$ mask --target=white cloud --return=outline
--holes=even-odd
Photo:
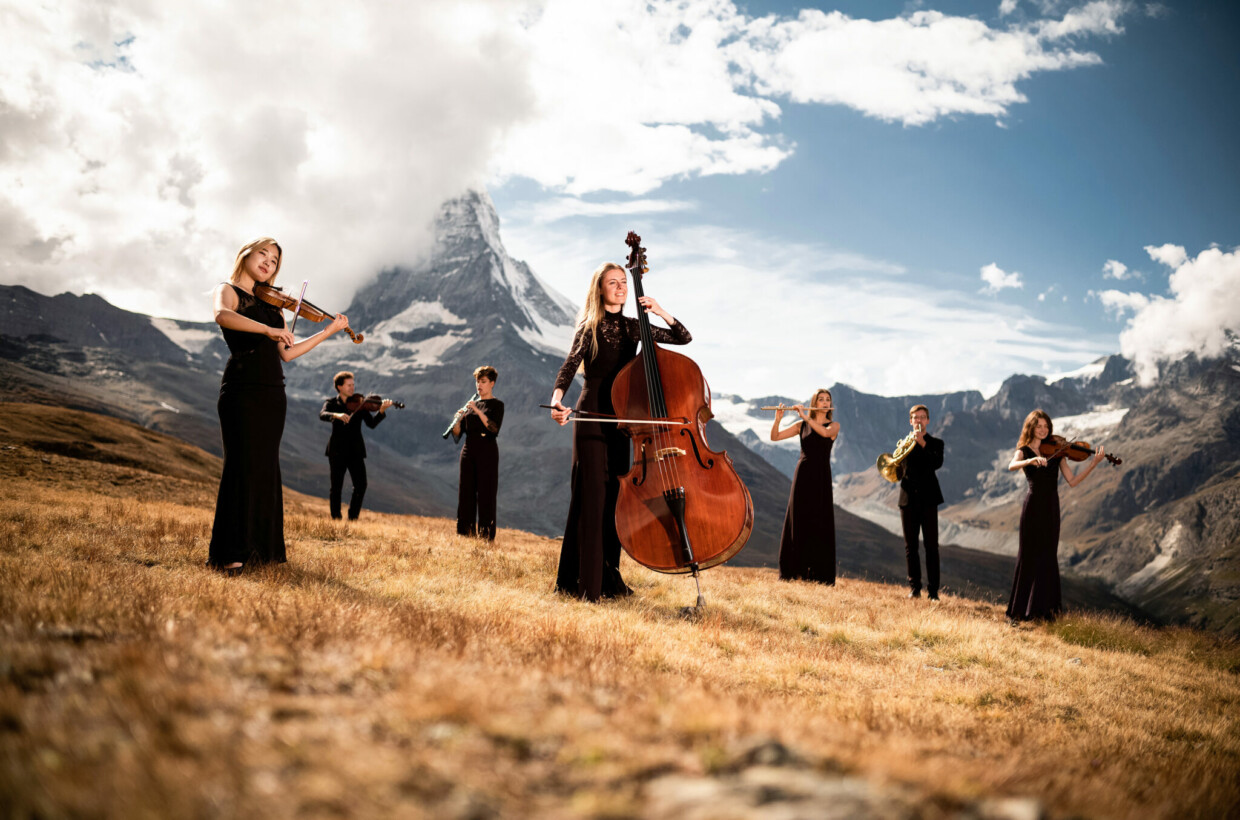
[[[579,304],[591,269],[609,258],[599,250],[611,248],[611,260],[623,262],[625,229],[634,228],[642,237],[652,263],[643,288],[691,330],[695,341],[682,351],[698,362],[713,389],[753,396],[774,393],[800,395],[819,385],[840,381],[866,391],[888,395],[968,389],[990,392],[1014,371],[1069,370],[1114,350],[1114,337],[1090,336],[1077,329],[1038,320],[1019,308],[910,277],[902,265],[823,243],[788,243],[762,234],[709,225],[660,231],[640,221],[583,220],[561,225],[505,224],[506,248],[529,263],[554,287]]]
[[[1001,17],[1012,14],[1016,9],[1018,4],[1018,0],[1001,0],[998,13]]]
[[[1035,28],[1041,36],[1049,40],[1055,40],[1069,37],[1087,35],[1115,35],[1122,34],[1124,30],[1118,21],[1126,14],[1133,10],[1133,3],[1126,0],[1094,0],[1085,5],[1071,10],[1058,20],[1044,20],[1037,23]]]
[[[1130,311],[1134,313],[1138,312],[1149,304],[1149,298],[1138,292],[1124,292],[1116,290],[1106,290],[1099,292],[1090,291],[1090,296],[1096,296],[1103,305],[1107,312],[1119,317]]]
[[[682,212],[696,210],[697,204],[691,201],[667,199],[630,199],[599,201],[588,201],[573,197],[555,197],[524,204],[511,213],[505,214],[506,218],[547,223],[575,217],[603,217],[608,216]]]
[[[1002,289],[1013,288],[1020,289],[1024,286],[1019,273],[1015,272],[1009,273],[1005,272],[994,263],[990,263],[980,269],[980,278],[987,284],[980,292],[990,294],[998,294]]]
[[[868,116],[912,126],[967,113],[999,118],[1025,99],[1017,85],[1034,74],[1100,63],[1098,55],[1060,44],[1063,37],[1114,34],[1126,6],[1092,2],[1058,18],[996,28],[974,19],[923,11],[877,22],[807,9],[794,18],[748,16],[729,0],[435,0],[395,4],[224,1],[186,5],[119,0],[109,4],[9,4],[0,41],[0,278],[46,291],[94,291],[127,308],[186,318],[203,316],[205,292],[226,275],[236,248],[257,234],[275,235],[286,248],[285,280],[311,279],[315,303],[339,309],[377,268],[416,258],[428,244],[425,228],[440,202],[467,186],[521,175],[571,198],[608,191],[637,196],[689,175],[768,173],[796,149],[777,129],[783,101],[845,105]],[[583,212],[618,212],[619,205],[593,202]],[[546,218],[575,205],[568,199],[547,207]]]
[[[1126,265],[1116,260],[1107,260],[1103,267],[1103,276],[1106,278],[1121,280],[1132,277],[1135,273],[1130,273]]]
[[[1152,259],[1174,269],[1184,264],[1188,258],[1186,250],[1181,246],[1169,244],[1158,246],[1149,245],[1143,247]]]
[[[1134,361],[1139,381],[1149,383],[1158,375],[1159,363],[1176,360],[1190,353],[1205,357],[1221,355],[1240,331],[1240,251],[1224,252],[1217,248],[1205,249],[1193,260],[1179,246],[1166,245],[1146,250],[1158,261],[1180,260],[1169,280],[1169,296],[1151,295],[1106,291],[1099,295],[1106,307],[1121,312],[1131,310],[1133,315],[1120,335],[1121,353]]]
[[[642,195],[673,179],[694,175],[764,173],[779,165],[795,148],[776,133],[764,133],[781,117],[780,101],[848,106],[870,117],[919,126],[947,116],[975,114],[1000,118],[1025,98],[1016,85],[1037,73],[1100,64],[1100,56],[1056,44],[1066,36],[1117,33],[1126,4],[1095,1],[1054,20],[996,30],[975,19],[922,11],[886,20],[857,19],[807,8],[794,17],[749,17],[727,0],[548,0],[523,30],[533,61],[531,71],[536,113],[506,136],[492,166],[499,179],[520,175],[574,195],[606,190]]]
[[[310,296],[318,304],[341,310],[357,285],[381,266],[415,257],[424,246],[426,224],[444,198],[482,180],[494,145],[510,125],[529,113],[528,54],[503,21],[519,2],[434,0],[398,5],[318,3],[311,14],[301,2],[274,0],[257,7],[240,0],[187,5],[139,2],[9,4],[0,37],[0,228],[0,278],[44,291],[94,291],[127,308],[201,319],[208,309],[205,292],[227,275],[237,248],[256,235],[275,235],[285,247],[285,280],[311,279]]]
[[[1101,63],[1099,55],[1056,46],[1053,42],[1069,35],[1120,31],[1115,23],[1124,10],[1118,3],[1093,3],[1058,20],[994,30],[981,20],[946,15],[936,11],[918,11],[903,17],[883,20],[853,19],[841,13],[805,9],[794,19],[760,18],[749,25],[748,36],[729,47],[737,63],[750,73],[755,91],[768,96],[786,96],[796,102],[846,105],[874,118],[920,126],[945,116],[977,114],[999,118],[1025,99],[1016,84],[1038,72],[1068,69]]]

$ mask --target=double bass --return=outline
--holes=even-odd
[[[705,424],[713,417],[710,390],[697,364],[687,356],[655,345],[649,319],[639,302],[640,353],[617,374],[610,393],[620,429],[631,439],[632,469],[621,478],[615,516],[618,536],[623,548],[637,563],[661,573],[692,573],[698,591],[696,603],[685,610],[691,613],[704,605],[698,572],[726,561],[742,550],[754,527],[753,501],[726,452],[711,451],[705,439]],[[630,231],[625,243],[631,249],[626,267],[632,274],[635,297],[643,298],[642,275],[648,271],[640,236]]]

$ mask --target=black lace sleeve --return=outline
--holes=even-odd
[[[485,410],[489,420],[485,428],[494,435],[497,435],[502,425],[504,414],[504,403],[496,398],[487,403]]]
[[[692,341],[692,337],[681,321],[677,320],[670,328],[664,328],[651,324],[652,337],[656,343],[682,345]],[[640,320],[635,317],[625,317],[625,330],[628,337],[634,342],[640,342]]]
[[[589,332],[583,327],[579,327],[575,335],[573,343],[569,353],[559,371],[553,388],[566,392],[568,389],[584,358],[586,350],[590,340]]]

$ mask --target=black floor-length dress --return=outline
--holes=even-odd
[[[1008,617],[1015,620],[1052,619],[1062,610],[1061,584],[1057,555],[1060,532],[1060,505],[1058,491],[1061,457],[1050,459],[1046,467],[1030,465],[1024,467],[1023,472],[1028,483],[1028,491],[1023,502],[1019,528],[1019,545],[1011,595],[1007,611]],[[1027,460],[1038,455],[1026,445],[1020,450]]]
[[[224,459],[207,565],[218,568],[240,561],[248,566],[286,562],[279,450],[285,422],[286,404],[283,370],[276,341],[264,335],[221,328],[231,354],[224,371],[217,407],[222,431]],[[284,327],[280,309],[262,302],[233,284],[239,303],[236,313],[272,327]]]
[[[807,422],[802,421],[799,435],[801,454],[795,467],[780,545],[779,561],[780,579],[813,581],[834,585],[836,576],[836,557],[833,494],[830,460],[834,439],[816,433]]]
[[[461,421],[460,430],[466,439],[460,450],[457,522],[457,534],[494,540],[496,531],[498,476],[498,457],[497,436],[503,421],[504,405],[498,398],[475,401],[487,417],[489,423],[485,425],[477,414],[470,412]]]
[[[565,529],[557,576],[557,591],[590,600],[631,594],[619,571],[621,546],[615,526],[615,511],[619,490],[619,480],[630,468],[630,440],[612,423],[574,422],[570,507]],[[590,332],[579,328],[569,355],[558,372],[555,389],[567,390],[583,358],[585,383],[576,409],[612,414],[611,388],[621,368],[636,356],[640,334],[639,319],[606,312],[598,324],[598,351],[589,359]],[[652,327],[655,343],[687,344],[692,338],[681,322],[677,322],[669,329]]]

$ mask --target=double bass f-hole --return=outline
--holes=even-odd
[[[695,437],[690,434],[688,430],[681,429],[681,436],[687,435],[692,446],[694,455],[700,465],[705,469],[710,469],[714,467],[715,463],[714,458],[703,459],[697,445]]]

